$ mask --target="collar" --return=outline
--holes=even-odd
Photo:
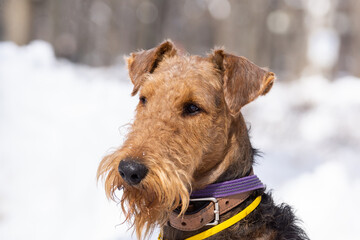
[[[253,171],[251,171],[250,176],[224,182],[212,184],[203,189],[195,191],[191,194],[190,202],[200,202],[204,203],[201,209],[192,213],[186,213],[182,216],[179,216],[179,212],[171,212],[168,224],[177,229],[183,231],[194,231],[210,225],[218,225],[221,215],[229,211],[244,202],[251,194],[254,190],[264,188],[263,184],[256,175],[253,175]]]
[[[198,198],[211,197],[220,198],[238,194],[262,188],[264,188],[263,184],[257,176],[253,174],[252,170],[249,176],[248,176],[233,180],[217,183],[209,185],[203,189],[192,192],[190,199]]]
[[[193,236],[185,239],[186,240],[202,240],[214,235],[230,227],[236,223],[243,219],[247,216],[260,204],[262,197],[258,196],[252,203],[243,210],[237,214],[223,222],[211,228]],[[161,233],[160,234],[157,240],[164,240]]]

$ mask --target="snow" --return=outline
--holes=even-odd
[[[130,98],[131,86],[120,79],[127,78],[123,66],[117,69],[92,69],[82,66],[75,66],[67,62],[55,60],[51,46],[42,42],[34,42],[29,47],[19,48],[11,43],[0,43],[0,173],[0,239],[127,239],[131,234],[125,234],[127,226],[119,226],[119,208],[105,199],[103,189],[97,186],[96,173],[98,163],[110,148],[120,145],[122,137],[119,133],[123,128],[118,128],[131,120],[135,99]]]
[[[357,126],[360,120],[360,79],[348,76],[331,83],[321,76],[312,76],[287,84],[277,83],[267,96],[260,98],[244,109],[245,117],[251,126],[251,133],[253,145],[264,152],[263,157],[258,159],[258,164],[254,170],[267,185],[268,189],[272,189],[276,199],[280,202],[285,201],[295,208],[299,218],[303,220],[303,225],[308,232],[311,239],[359,239],[360,235],[356,228],[356,221],[360,208],[357,204],[360,200],[360,178],[358,173],[360,169],[360,130]]]
[[[109,68],[91,68],[55,59],[52,48],[47,43],[36,41],[22,48],[8,42],[0,42],[0,233],[0,239],[12,240],[17,239],[134,239],[126,224],[121,225],[120,208],[116,204],[106,200],[102,185],[96,182],[96,171],[98,163],[105,154],[121,144],[129,122],[132,118],[137,97],[130,97],[131,85],[124,66],[116,66]],[[288,84],[277,82],[269,94],[243,108],[244,115],[251,128],[250,136],[254,146],[264,153],[258,160],[254,170],[272,192],[276,201],[289,203],[296,211],[311,239],[344,239],[351,240],[360,239],[356,220],[360,210],[360,178],[358,173],[360,169],[360,130],[357,126],[360,120],[360,79],[350,76],[339,79],[331,83],[322,76],[311,76]]]

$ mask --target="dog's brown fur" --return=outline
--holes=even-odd
[[[232,55],[221,50],[216,50],[206,57],[181,55],[170,41],[166,41],[157,47],[149,50],[133,53],[127,60],[130,78],[134,86],[132,96],[140,92],[140,101],[136,110],[136,116],[126,140],[120,149],[102,159],[98,171],[98,177],[105,177],[105,188],[107,196],[115,200],[115,190],[124,189],[120,202],[127,221],[132,221],[139,239],[143,233],[146,237],[157,225],[163,228],[166,239],[182,239],[195,233],[184,232],[165,226],[171,212],[181,204],[181,214],[185,213],[189,204],[189,195],[191,191],[202,188],[211,183],[238,178],[246,175],[252,167],[254,151],[250,143],[245,122],[240,110],[244,105],[265,94],[271,89],[275,75],[257,66],[245,58]],[[267,216],[255,211],[250,218],[217,235],[212,239],[231,239],[237,239],[241,236],[248,237],[242,239],[278,239],[277,229],[257,223]],[[149,170],[146,176],[139,184],[130,186],[121,177],[118,171],[119,162],[129,157],[146,166]],[[184,109],[189,104],[194,104],[201,109],[195,114],[188,114]],[[260,205],[273,201],[267,194]],[[241,205],[233,211],[238,211],[245,205]],[[253,219],[256,225],[251,225]],[[254,198],[258,192],[248,200]]]

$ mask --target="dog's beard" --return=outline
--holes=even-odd
[[[124,191],[121,200],[122,209],[126,217],[126,221],[132,222],[136,231],[138,237],[140,240],[142,233],[147,236],[157,226],[163,226],[168,219],[170,213],[182,203],[182,213],[184,213],[188,207],[189,197],[189,190],[180,179],[173,177],[161,178],[159,174],[152,176],[148,176],[139,187],[123,187]]]
[[[98,173],[98,177],[106,177],[105,186],[105,190],[108,197],[116,202],[120,202],[122,210],[125,216],[125,222],[129,222],[136,232],[138,240],[151,234],[156,226],[162,227],[167,221],[171,212],[181,204],[181,211],[180,215],[185,213],[189,203],[189,193],[191,190],[191,181],[187,171],[176,169],[174,165],[170,162],[166,165],[163,161],[161,165],[157,162],[147,161],[149,172],[146,177],[142,180],[140,184],[133,186],[129,186],[120,176],[117,169],[119,161],[114,161],[115,153],[104,158],[99,167]],[[117,189],[122,189],[123,193],[119,200],[115,193]]]

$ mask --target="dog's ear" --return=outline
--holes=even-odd
[[[176,55],[176,49],[171,41],[167,40],[156,47],[149,50],[145,50],[138,52],[133,53],[128,57],[126,59],[127,64],[130,78],[134,86],[133,90],[132,95],[135,95],[138,91],[142,83],[143,79],[141,76],[145,73],[153,73],[156,68],[157,68],[158,64],[162,61],[164,57],[168,57]]]
[[[259,67],[244,57],[240,57],[225,53],[223,50],[215,50],[213,54],[210,57],[215,66],[223,73],[223,83],[225,99],[228,106],[232,114],[237,114],[244,105],[254,100],[261,95],[265,95],[271,88],[275,79],[274,73],[265,70]]]

